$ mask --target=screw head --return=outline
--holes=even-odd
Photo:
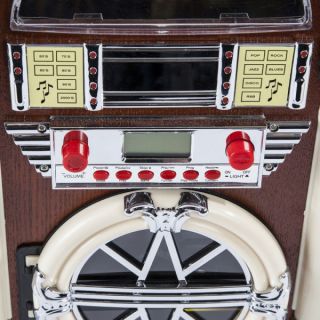
[[[278,124],[275,123],[271,123],[269,126],[270,131],[272,132],[276,132],[280,129],[279,128]]]
[[[46,125],[42,124],[39,124],[37,130],[39,133],[44,133],[48,130],[47,129]]]
[[[274,164],[269,163],[264,165],[265,170],[271,172],[269,171],[273,171],[275,166],[274,165]]]
[[[43,172],[48,172],[49,170],[50,169],[48,165],[41,165],[40,167],[40,171]]]

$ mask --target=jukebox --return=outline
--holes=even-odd
[[[2,184],[0,216],[0,320],[58,319],[73,320],[320,320],[320,310],[316,300],[320,295],[320,261],[318,257],[317,231],[320,226],[318,191],[320,185],[318,109],[320,102],[318,67],[320,33],[320,8],[315,0],[256,1],[248,0],[131,0],[63,0],[4,0],[0,6],[2,55],[0,81],[3,97],[1,104],[1,158]]]

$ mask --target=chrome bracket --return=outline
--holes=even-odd
[[[109,297],[114,294],[114,288],[90,286],[90,285],[83,286],[74,284],[71,285],[69,292],[65,293],[58,292],[57,290],[50,288],[44,286],[45,277],[37,270],[34,275],[33,290],[35,304],[36,308],[34,317],[38,320],[55,319],[59,316],[72,311],[75,306],[82,305],[91,306],[110,307]],[[248,305],[250,312],[257,315],[262,314],[264,319],[273,320],[285,320],[287,317],[287,308],[290,290],[290,277],[288,272],[281,277],[282,286],[278,288],[273,288],[269,292],[259,293],[254,292],[251,286],[235,287],[224,287],[216,288],[216,295],[211,296],[208,302],[214,308],[220,307],[222,297],[232,305],[243,306]],[[168,297],[175,297],[183,309],[188,306],[195,309],[199,303],[197,301],[185,299],[191,293],[193,289],[181,287],[176,289],[158,289],[158,296],[151,300],[148,294],[148,290],[154,294],[155,289],[141,288],[122,288],[121,293],[117,292],[118,300],[113,300],[114,305],[117,309],[123,303],[122,296],[126,297],[126,307],[131,308],[137,308],[138,304],[142,309],[149,308],[154,308],[158,300],[171,306],[176,308],[176,303],[167,300]],[[132,296],[132,302],[128,297]],[[210,292],[212,294],[212,288]],[[194,297],[194,294],[190,297]]]
[[[287,307],[289,299],[291,283],[290,285],[290,276],[288,271],[281,276],[281,280],[282,286],[278,288],[273,288],[271,291],[263,293],[258,293],[254,292],[252,298],[250,309],[253,313],[264,314],[267,319],[278,320],[285,320],[287,317]]]
[[[34,300],[35,308],[34,315],[37,320],[54,319],[59,315],[70,312],[72,309],[72,298],[70,292],[62,293],[52,288],[44,287],[45,277],[37,270],[34,275],[32,284]]]
[[[125,213],[128,216],[139,214],[142,215],[148,224],[151,232],[155,233],[158,231],[171,231],[175,233],[180,232],[183,224],[190,218],[190,214],[195,213],[203,216],[208,213],[208,209],[207,198],[202,194],[194,192],[182,192],[180,200],[176,208],[157,208],[154,204],[150,193],[146,192],[136,192],[125,197],[124,201]]]

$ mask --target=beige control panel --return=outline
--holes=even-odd
[[[295,48],[287,46],[240,46],[238,64],[236,84],[236,91],[234,103],[236,107],[259,106],[260,107],[283,107],[287,106],[293,63],[294,54]]]
[[[53,108],[66,107],[83,108],[84,104],[83,73],[83,47],[66,47],[32,46],[28,46],[27,51],[28,81],[30,105],[31,108]]]

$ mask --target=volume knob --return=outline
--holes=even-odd
[[[237,170],[244,170],[248,169],[253,165],[254,161],[254,146],[248,134],[244,132],[240,131],[236,131],[229,135],[227,139],[226,153],[229,159],[229,164],[230,162],[231,167]]]
[[[89,150],[88,139],[87,135],[83,132],[79,131],[71,131],[65,135],[62,149],[63,163],[64,168],[70,172],[76,173],[85,170],[88,164]]]

